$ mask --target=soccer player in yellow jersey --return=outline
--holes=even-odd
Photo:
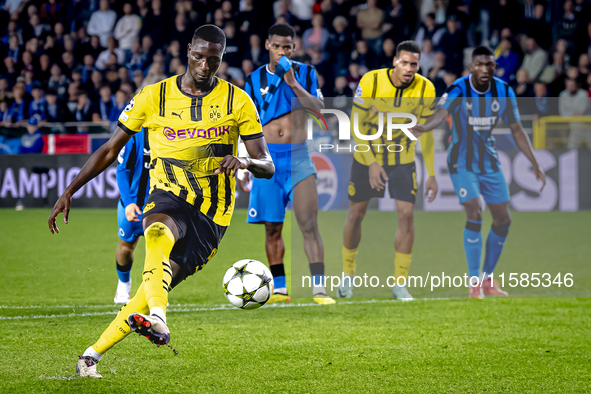
[[[393,130],[392,140],[388,140],[386,132],[376,141],[370,141],[368,152],[355,152],[348,192],[350,204],[344,230],[342,255],[344,279],[337,291],[337,297],[348,298],[352,296],[352,285],[356,267],[355,260],[361,237],[361,224],[365,215],[371,198],[384,196],[386,182],[388,182],[389,193],[395,200],[398,217],[398,227],[394,241],[395,251],[394,266],[394,276],[400,285],[395,285],[392,292],[394,298],[407,300],[412,298],[400,277],[406,278],[410,264],[414,235],[413,211],[417,189],[415,162],[415,149],[416,141],[412,140],[402,130]],[[368,72],[362,77],[355,94],[351,119],[357,114],[360,133],[374,134],[373,126],[379,123],[379,112],[401,112],[415,115],[419,123],[424,123],[433,112],[435,90],[433,85],[429,80],[417,73],[419,67],[420,49],[414,41],[405,41],[398,44],[393,62],[394,68],[381,69]],[[425,195],[431,203],[437,192],[437,185],[434,175],[434,141],[432,135],[425,139],[421,135],[420,142],[429,177],[426,182]],[[356,135],[359,144],[368,145],[368,141],[361,141]],[[400,123],[408,122],[407,118],[399,118]]]
[[[202,268],[216,253],[233,213],[235,184],[233,177],[239,169],[248,169],[255,177],[270,178],[274,175],[274,166],[264,140],[261,124],[253,102],[244,91],[216,77],[225,50],[226,40],[222,30],[212,25],[205,25],[196,30],[187,51],[188,59],[187,72],[146,87],[134,97],[120,115],[117,129],[111,139],[91,156],[85,166],[56,202],[48,221],[51,233],[59,232],[55,220],[59,212],[64,212],[64,222],[67,223],[72,195],[111,164],[130,137],[144,128],[148,134],[151,150],[150,195],[143,211],[143,224],[146,243],[146,255],[142,283],[133,299],[126,304],[94,345],[90,346],[78,360],[76,370],[80,376],[102,377],[96,370],[96,364],[107,351],[134,330],[157,345],[167,344],[171,338],[166,322],[166,309],[169,291],[186,278]],[[244,142],[250,158],[236,157],[239,135]]]

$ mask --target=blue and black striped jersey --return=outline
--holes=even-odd
[[[448,111],[451,117],[452,138],[448,150],[448,165],[450,173],[456,173],[460,171],[468,171],[482,174],[487,173],[493,173],[499,170],[500,166],[494,143],[495,139],[492,135],[492,130],[501,119],[510,124],[519,122],[520,118],[515,92],[503,81],[494,76],[486,92],[479,92],[473,87],[471,74],[455,81],[440,99],[438,106]]]
[[[296,96],[292,88],[283,81],[283,75],[280,76],[270,71],[267,64],[260,67],[247,77],[244,89],[253,100],[260,115],[261,121],[263,126],[272,120],[280,117],[292,111],[292,104],[291,100]],[[317,75],[313,66],[294,61],[291,62],[297,80],[306,90],[316,97],[322,97],[318,84]]]
[[[120,152],[118,157],[117,172],[117,181],[123,206],[125,207],[134,202],[142,210],[149,195],[150,184],[149,180],[150,160],[150,150],[148,138],[148,133],[143,130],[141,132],[134,135],[127,143]]]

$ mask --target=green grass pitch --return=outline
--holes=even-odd
[[[21,212],[0,209],[0,393],[105,393],[134,392],[331,393],[340,392],[463,393],[590,392],[591,383],[591,300],[584,298],[556,298],[571,294],[554,289],[539,293],[510,288],[513,295],[538,297],[524,298],[469,300],[462,298],[400,302],[378,299],[339,300],[334,306],[317,306],[308,299],[295,299],[284,307],[267,306],[250,312],[232,308],[223,295],[221,277],[230,264],[244,257],[265,261],[263,227],[244,224],[246,213],[238,210],[216,256],[207,267],[170,293],[169,323],[177,356],[168,348],[157,348],[134,333],[109,352],[98,365],[104,379],[96,380],[77,378],[73,369],[78,354],[95,341],[117,312],[112,304],[116,283],[114,254],[118,240],[115,210],[72,210],[69,225],[60,224],[61,234],[50,236],[46,222],[50,210],[26,210]],[[498,268],[508,272],[574,271],[577,294],[584,294],[589,285],[589,269],[591,212],[565,213],[514,213],[511,234]],[[461,247],[462,213],[436,213],[416,212],[416,236],[411,272],[419,275],[442,268],[457,275],[466,270]],[[375,268],[380,275],[393,268],[383,245],[391,245],[392,234],[366,227],[358,258],[358,271]],[[320,223],[326,249],[327,275],[340,274],[340,245],[345,212],[321,212]],[[132,271],[133,289],[139,285],[144,252],[142,239],[136,253],[136,265]],[[395,215],[370,211],[366,223],[395,224]],[[466,291],[433,293],[417,288],[413,295],[464,297]],[[288,222],[285,230],[292,230],[294,250],[302,243]],[[302,256],[295,252],[285,258],[300,261]],[[304,274],[305,263],[292,268]],[[491,223],[484,221],[485,234]]]

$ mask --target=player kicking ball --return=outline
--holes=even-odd
[[[212,25],[204,25],[196,30],[187,50],[188,64],[187,72],[146,87],[136,95],[120,115],[117,129],[111,139],[91,156],[81,171],[56,202],[48,221],[51,233],[59,232],[55,220],[59,212],[64,212],[64,223],[68,223],[72,195],[84,185],[108,167],[131,137],[143,128],[147,132],[151,149],[150,194],[143,212],[143,223],[146,246],[143,280],[134,297],[122,309],[96,342],[80,356],[76,366],[77,375],[101,378],[95,366],[107,351],[133,331],[147,338],[158,346],[168,344],[170,337],[166,316],[168,292],[186,278],[202,268],[215,254],[233,214],[235,185],[234,176],[239,169],[247,169],[256,177],[272,178],[274,166],[267,149],[257,111],[252,101],[244,91],[216,77],[225,49],[226,39],[222,30]],[[235,157],[239,136],[244,142],[250,158]]]
[[[275,290],[268,303],[290,301],[287,291],[285,271],[283,261],[285,249],[282,233],[286,207],[289,201],[293,201],[293,209],[296,220],[303,235],[305,252],[308,259],[313,281],[313,300],[321,304],[335,304],[334,300],[326,294],[325,288],[323,243],[318,230],[317,218],[318,212],[318,198],[316,182],[316,170],[310,156],[306,142],[306,135],[305,119],[292,114],[292,98],[304,99],[307,105],[318,111],[324,106],[322,94],[319,89],[315,70],[312,66],[289,60],[295,48],[295,32],[292,27],[282,24],[276,24],[269,29],[265,47],[270,53],[270,63],[262,66],[246,78],[245,89],[254,101],[260,114],[268,147],[276,167],[276,173],[272,179],[254,179],[251,190],[247,223],[264,223],[266,235],[265,244],[267,256],[275,285]]]
[[[478,277],[483,283],[473,283],[469,290],[469,298],[484,299],[484,294],[505,297],[509,294],[500,288],[499,283],[491,278],[505,244],[511,222],[509,211],[509,195],[508,186],[500,166],[491,131],[501,119],[509,124],[517,147],[531,162],[536,179],[542,182],[541,191],[545,184],[545,174],[536,161],[529,138],[522,128],[515,93],[506,83],[494,76],[496,65],[495,58],[491,50],[485,47],[478,47],[472,52],[471,74],[455,81],[448,89],[439,101],[437,110],[424,125],[418,125],[410,130],[418,136],[437,127],[447,116],[451,115],[452,139],[448,149],[448,168],[455,191],[465,209],[467,220],[463,236],[465,253],[470,277]],[[480,276],[481,257],[483,245],[481,230],[482,221],[481,194],[487,204],[493,217],[493,224],[487,236],[483,272]]]
[[[124,304],[130,302],[131,284],[130,274],[133,263],[133,255],[139,239],[143,235],[142,218],[142,210],[148,199],[150,186],[149,181],[150,153],[148,133],[141,131],[133,136],[119,153],[117,168],[117,182],[121,196],[118,204],[117,213],[119,228],[118,234],[120,239],[116,252],[116,263],[118,279],[118,284],[114,301],[115,305],[120,303]]]
[[[394,262],[394,275],[397,281],[392,290],[393,297],[397,299],[413,300],[406,287],[406,280],[411,260],[411,255],[414,238],[414,221],[413,212],[417,189],[415,161],[415,150],[416,140],[412,140],[401,130],[393,130],[392,140],[388,140],[385,131],[377,141],[370,141],[371,149],[366,152],[355,151],[351,172],[349,187],[349,208],[344,228],[342,257],[343,261],[343,281],[337,291],[338,298],[348,298],[353,296],[353,280],[355,275],[357,250],[361,239],[361,225],[371,199],[384,197],[386,181],[390,194],[395,200],[398,218],[398,227],[394,240],[395,253]],[[414,41],[404,41],[397,46],[396,55],[393,60],[393,68],[387,68],[370,71],[363,76],[356,91],[353,103],[352,118],[357,112],[359,125],[377,125],[379,121],[379,113],[398,112],[414,114],[419,122],[423,122],[432,114],[435,95],[434,85],[426,78],[417,73],[420,59],[420,49]],[[432,134],[426,134],[420,138],[423,155],[429,176],[425,188],[425,197],[431,203],[437,194],[437,185],[434,175],[434,140]],[[373,127],[360,127],[360,131],[365,134],[375,134]],[[399,118],[394,122],[407,123],[407,118]],[[357,144],[368,144],[368,141],[357,140]]]

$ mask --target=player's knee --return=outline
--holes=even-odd
[[[317,222],[314,218],[308,218],[300,223],[300,228],[304,238],[312,238],[316,237],[318,233],[318,229]]]
[[[174,243],[174,237],[171,230],[163,223],[159,222],[154,222],[147,227],[144,232],[144,237],[145,235],[146,242],[156,241],[165,237],[171,239]]]
[[[282,228],[282,224],[280,223],[266,223],[265,226],[265,230],[266,238],[268,242],[276,242],[280,240],[281,238]]]
[[[463,204],[466,212],[467,218],[468,220],[473,221],[482,221],[482,210],[479,199],[475,199],[467,201]]]
[[[493,220],[493,224],[495,227],[502,228],[509,228],[511,224],[511,219],[509,215],[496,219]]]

